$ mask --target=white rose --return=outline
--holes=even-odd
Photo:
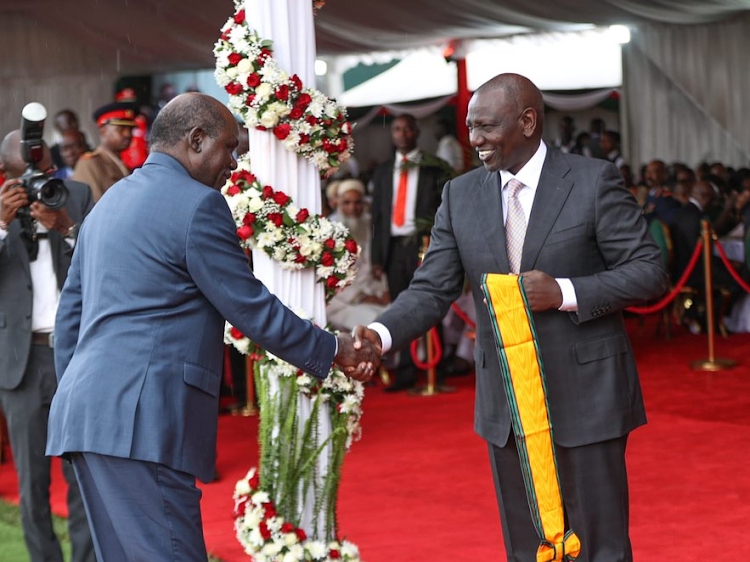
[[[248,541],[253,545],[257,547],[261,547],[265,542],[260,532],[259,528],[255,527],[250,533],[248,537]]]
[[[264,127],[269,128],[273,128],[277,124],[278,120],[278,116],[271,110],[267,109],[263,114],[260,120],[260,124]]]
[[[283,536],[286,546],[291,546],[297,543],[298,539],[295,533],[287,533]]]
[[[276,555],[283,549],[283,545],[274,541],[275,542],[269,542],[263,547],[262,552],[264,555],[272,557]]]
[[[270,498],[267,492],[261,491],[257,491],[251,498],[253,502],[257,505],[261,505],[270,501]]]
[[[306,545],[308,551],[313,558],[322,558],[326,553],[326,549],[325,544],[321,541],[308,541]]]
[[[245,525],[250,528],[255,528],[259,526],[261,519],[255,512],[251,511],[244,516]]]
[[[263,82],[256,88],[255,92],[257,97],[263,98],[267,98],[273,91],[273,87],[269,84],[267,82]]]
[[[347,541],[343,541],[341,551],[341,555],[354,558],[359,556],[359,552],[357,546]]]
[[[253,68],[252,62],[248,58],[244,58],[238,63],[237,68],[240,73],[247,74],[251,72]]]
[[[237,67],[231,67],[226,69],[226,75],[232,79],[236,77],[238,73]]]
[[[244,479],[237,482],[235,489],[235,493],[242,496],[250,494],[251,489],[247,480]]]
[[[247,203],[247,207],[249,212],[256,213],[262,209],[263,205],[263,201],[260,196],[249,196]]]

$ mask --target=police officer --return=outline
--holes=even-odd
[[[129,147],[132,137],[132,131],[136,124],[135,117],[136,113],[134,103],[114,102],[99,108],[94,114],[94,119],[98,125],[101,144],[96,150],[82,155],[76,165],[72,179],[88,184],[91,189],[94,201],[98,200],[109,187],[130,173],[129,169],[122,161],[119,156],[121,152]]]

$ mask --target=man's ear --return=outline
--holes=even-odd
[[[205,134],[202,128],[198,127],[195,127],[190,130],[188,138],[188,142],[191,149],[195,152],[200,153],[202,149],[202,142]]]

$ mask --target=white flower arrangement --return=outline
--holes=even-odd
[[[260,489],[260,479],[256,468],[252,468],[244,478],[237,482],[234,493],[235,513],[235,530],[239,541],[248,555],[252,556],[255,562],[361,562],[359,551],[356,545],[345,540],[336,540],[328,542],[309,539],[303,530],[286,521],[278,515],[275,506],[267,494]]]
[[[350,235],[348,229],[342,224],[317,215],[311,215],[307,209],[299,209],[286,194],[269,186],[263,186],[251,172],[248,156],[242,156],[238,162],[238,167],[222,190],[234,218],[242,247],[262,250],[285,269],[315,268],[318,281],[325,284],[327,301],[352,282],[356,274],[355,264],[361,249]]]
[[[323,176],[332,175],[353,152],[352,128],[347,119],[346,109],[317,90],[304,87],[298,75],[290,75],[280,67],[272,55],[272,42],[261,38],[248,26],[241,0],[235,0],[235,13],[221,29],[221,36],[213,48],[216,61],[215,76],[218,84],[229,93],[229,108],[240,115],[248,126],[263,130],[270,130],[283,144],[287,150],[295,152],[314,164]]]

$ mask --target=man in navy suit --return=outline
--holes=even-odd
[[[543,97],[530,80],[515,74],[500,74],[479,88],[469,103],[467,121],[471,142],[484,166],[446,183],[428,251],[410,286],[370,328],[358,327],[358,334],[386,350],[401,348],[439,322],[462,291],[466,274],[472,287],[477,312],[475,429],[488,443],[508,561],[521,562],[535,560],[540,540],[534,530],[526,494],[490,318],[480,287],[484,273],[521,273],[546,374],[546,387],[567,520],[583,544],[579,562],[628,562],[633,560],[628,531],[628,492],[625,455],[628,433],[647,421],[633,354],[622,319],[623,308],[661,295],[667,287],[667,276],[638,204],[624,186],[618,170],[609,162],[561,153],[542,142]],[[525,227],[521,255],[506,250],[505,219],[512,209]]]
[[[183,94],[164,107],[155,121],[151,133],[152,152],[144,166],[109,189],[83,224],[57,316],[55,358],[59,386],[51,407],[47,454],[70,456],[78,477],[100,562],[145,561],[206,561],[199,504],[201,492],[195,485],[195,477],[208,482],[213,476],[225,319],[272,353],[319,378],[325,378],[334,360],[356,379],[369,380],[378,361],[375,353],[354,352],[350,335],[333,336],[291,312],[254,277],[239,246],[232,216],[219,190],[237,165],[232,153],[238,144],[238,125],[229,111],[215,99],[200,94]]]

